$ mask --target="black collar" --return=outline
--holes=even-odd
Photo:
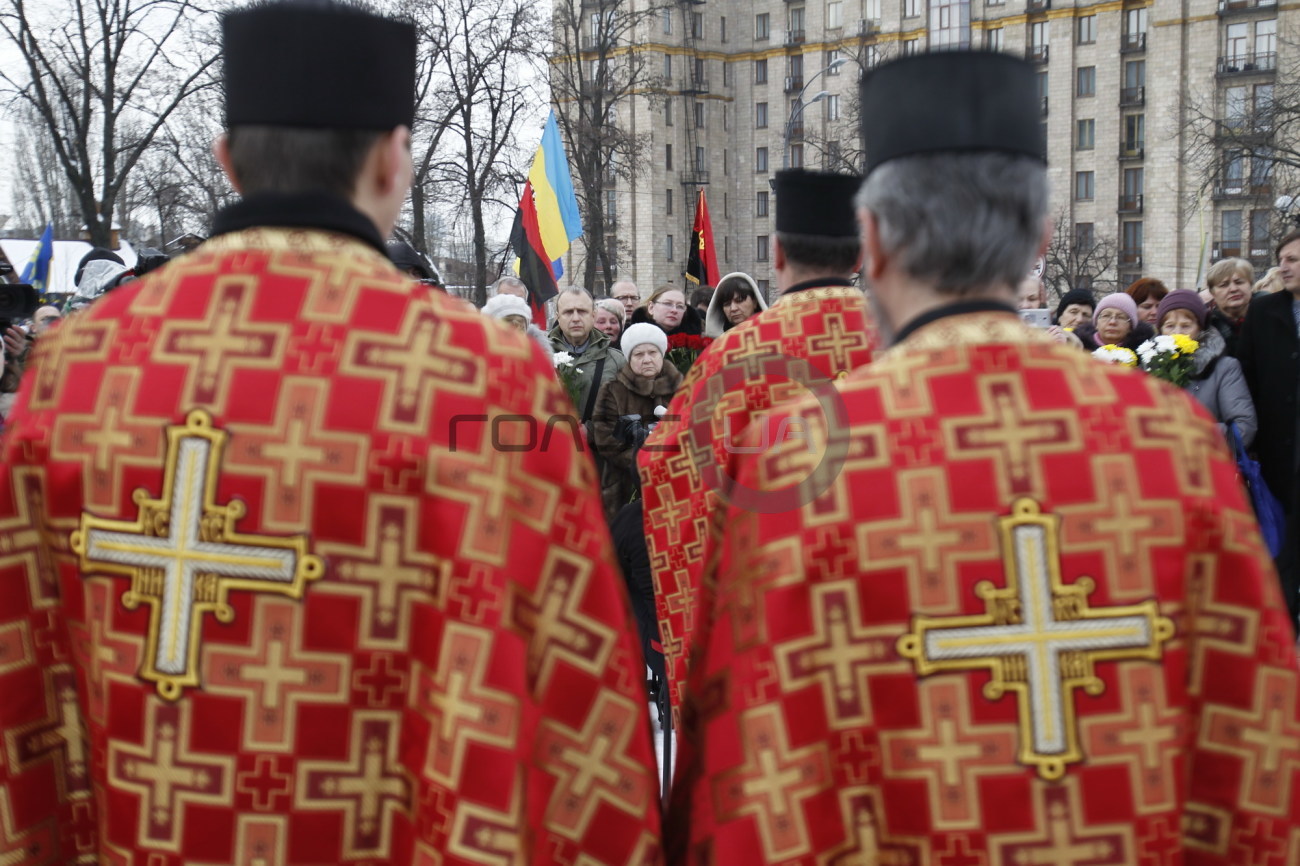
[[[947,317],[984,312],[1002,312],[1017,316],[1017,310],[1006,302],[984,299],[974,299],[954,302],[929,311],[914,318],[898,331],[894,339],[894,344],[900,343],[917,330],[924,326]]]
[[[832,287],[853,287],[852,281],[841,277],[820,277],[795,284],[781,293],[783,296],[810,289]]]
[[[319,229],[346,234],[363,241],[387,256],[383,240],[373,222],[344,199],[325,192],[301,192],[297,193],[264,192],[254,194],[221,210],[214,220],[213,236],[258,227],[285,227]]]

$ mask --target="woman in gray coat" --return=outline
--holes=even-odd
[[[1257,422],[1254,406],[1239,361],[1225,354],[1226,345],[1223,337],[1216,329],[1207,327],[1208,312],[1198,293],[1186,290],[1169,292],[1159,303],[1157,314],[1158,332],[1163,335],[1184,334],[1200,343],[1193,357],[1194,366],[1192,376],[1186,388],[1220,424],[1225,431],[1228,424],[1235,423],[1246,447],[1250,447],[1256,434]]]

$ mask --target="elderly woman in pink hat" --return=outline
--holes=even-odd
[[[1092,351],[1101,346],[1114,345],[1134,350],[1144,341],[1155,335],[1151,326],[1140,321],[1137,304],[1131,296],[1120,291],[1106,296],[1099,301],[1093,313],[1091,324],[1085,324],[1078,327],[1075,332],[1083,344],[1085,350]]]

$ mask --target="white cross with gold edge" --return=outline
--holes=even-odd
[[[978,582],[974,593],[986,603],[985,615],[945,617],[913,616],[912,630],[896,642],[900,654],[914,662],[919,677],[950,671],[989,670],[993,678],[982,689],[989,700],[999,700],[1008,690],[1017,692],[1020,734],[1019,761],[1036,766],[1041,778],[1060,779],[1068,764],[1083,761],[1072,690],[1082,687],[1090,696],[1102,693],[1105,683],[1094,673],[1095,662],[1125,659],[1157,660],[1174,632],[1172,619],[1160,615],[1154,599],[1134,605],[1089,609],[1087,600],[1096,583],[1086,576],[1069,586],[1062,584],[1059,559],[1059,516],[1043,513],[1032,498],[1016,499],[1011,515],[998,518],[1007,587],[998,589],[989,581]]]
[[[275,593],[301,599],[307,582],[323,575],[323,560],[307,552],[307,536],[277,537],[239,534],[233,526],[246,512],[238,499],[221,506],[214,502],[222,454],[229,433],[213,428],[211,416],[201,410],[190,411],[183,425],[168,427],[168,443],[162,495],[154,500],[143,487],[132,494],[139,511],[135,522],[108,520],[83,512],[79,529],[71,534],[71,547],[79,556],[82,573],[103,572],[130,576],[132,586],[121,596],[125,608],[134,609],[144,602],[150,606],[147,646],[139,677],[157,684],[157,692],[166,700],[176,700],[184,687],[199,685],[198,664],[199,637],[202,615],[210,610],[222,624],[234,620],[234,610],[226,601],[230,589]]]

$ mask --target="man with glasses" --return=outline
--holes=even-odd
[[[633,314],[640,303],[640,295],[637,286],[630,280],[619,280],[614,283],[610,290],[610,296],[624,305],[625,312],[624,323],[631,323]]]

